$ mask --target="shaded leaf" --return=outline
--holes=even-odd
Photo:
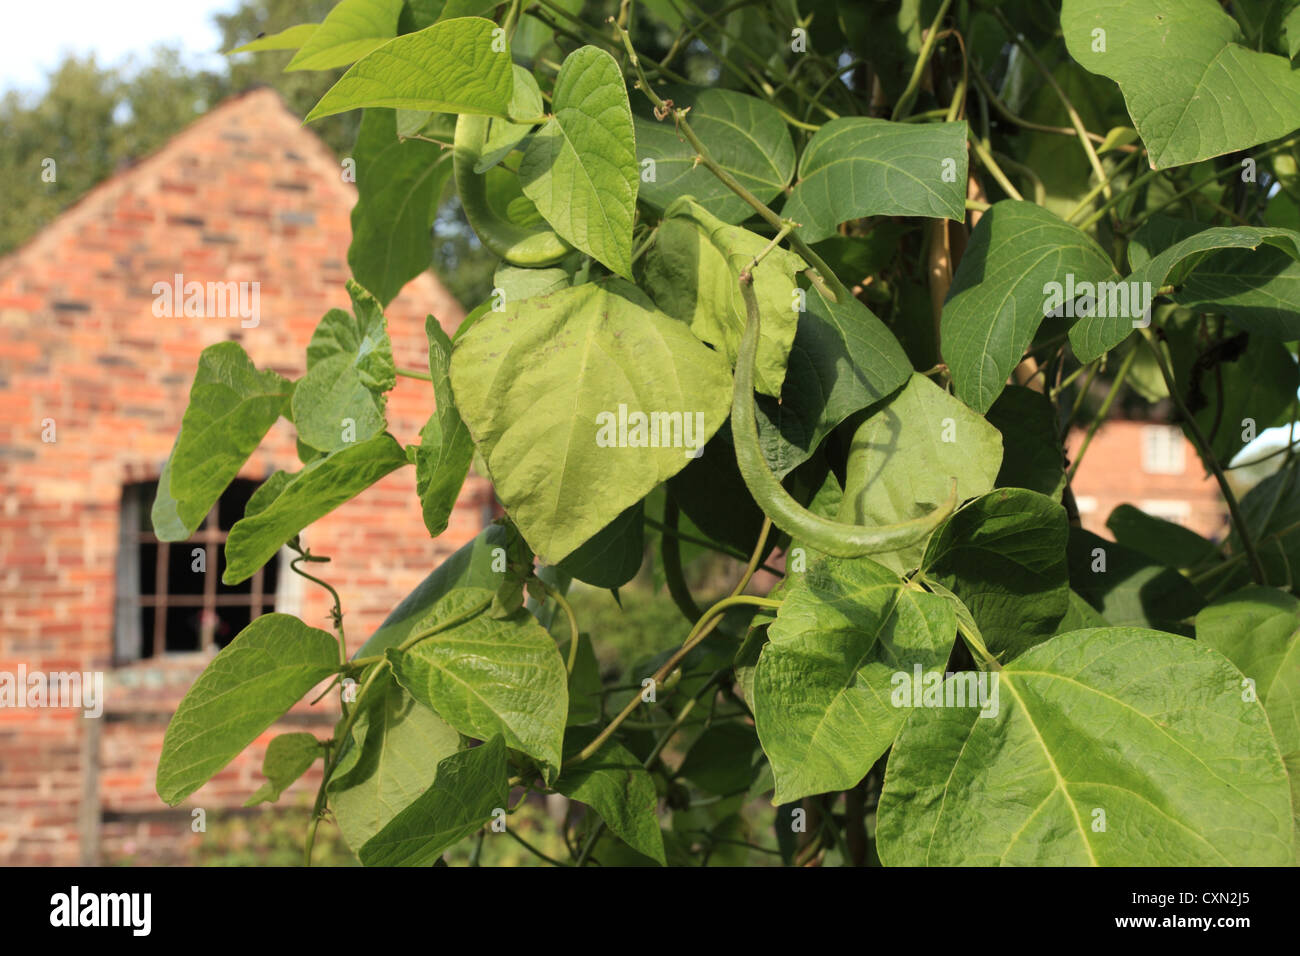
[[[1066,553],[1069,525],[1063,506],[1033,491],[1014,489],[1000,489],[981,497],[952,515],[930,540],[924,559],[927,576],[939,580],[968,607],[990,652],[1003,662],[1054,635],[1068,610],[1070,581]]]
[[[565,770],[555,784],[556,791],[595,810],[613,833],[638,852],[665,866],[666,860],[662,836],[656,814],[658,798],[654,782],[639,760],[625,746],[610,740],[593,756]],[[595,730],[571,734],[572,742],[566,742],[566,750],[575,753],[594,738]]]
[[[964,220],[967,176],[966,122],[911,124],[864,117],[843,117],[829,121],[815,133],[804,150],[799,163],[799,178],[781,214],[801,224],[798,234],[809,243],[830,237],[842,221],[869,216],[916,216]]]
[[[1054,307],[1049,302],[1048,283],[1065,283],[1071,274],[1075,283],[1107,281],[1115,272],[1103,250],[1089,236],[1033,203],[1007,200],[995,204],[979,221],[954,276],[941,318],[942,351],[951,371],[957,396],[977,411],[986,412],[995,401],[1047,313]],[[1083,362],[1101,353],[1083,356],[1078,339],[1070,337]]]
[[[762,202],[769,203],[782,192],[794,174],[796,158],[788,127],[775,108],[766,101],[728,89],[704,89],[670,85],[657,90],[662,98],[671,100],[677,108],[689,109],[689,125],[717,163]],[[640,183],[640,199],[661,212],[680,197],[692,196],[704,209],[725,223],[738,223],[754,215],[754,210],[707,169],[697,164],[695,151],[670,121],[653,120],[648,104],[634,120],[638,160],[654,160],[654,176]]]
[[[359,857],[365,866],[419,866],[431,864],[446,850],[492,819],[495,810],[505,811],[508,800],[506,746],[499,736],[480,746],[452,754],[439,763],[433,784],[418,798],[394,817],[360,848]]]
[[[263,760],[262,773],[268,780],[245,802],[244,807],[252,807],[264,802],[276,802],[282,793],[309,769],[323,753],[321,742],[312,733],[287,733],[278,735],[269,743]]]
[[[286,614],[272,613],[257,618],[218,653],[185,695],[166,729],[155,782],[158,794],[168,805],[176,806],[218,772],[323,679],[339,671],[339,645],[334,636]]]
[[[432,785],[440,762],[460,749],[460,735],[432,711],[403,690],[391,673],[381,675],[357,704],[364,709],[357,716],[343,754],[329,784],[329,804],[346,842],[356,852]]]
[[[426,317],[426,333],[429,345],[429,369],[433,380],[436,408],[421,430],[421,444],[415,449],[416,487],[422,506],[424,522],[431,536],[436,537],[445,530],[469,469],[474,449],[472,439],[456,407],[450,384],[451,341],[435,317],[430,315]]]

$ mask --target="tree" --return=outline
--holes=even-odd
[[[1290,449],[1267,478],[1238,500],[1225,467],[1257,430],[1292,420],[1296,401],[1300,232],[1292,230],[1300,103],[1296,5],[1232,4],[1237,19],[1212,0],[1067,0],[1005,12],[997,3],[740,2],[711,15],[691,4],[409,3],[388,6],[390,26],[344,17],[293,34],[296,58],[346,70],[305,113],[309,122],[362,110],[356,152],[359,195],[351,254],[353,311],[324,315],[300,381],[257,368],[233,341],[207,348],[152,516],[160,539],[184,540],[280,415],[297,427],[305,465],[264,484],[226,541],[226,583],[245,579],[286,544],[311,563],[297,533],[389,472],[413,465],[428,533],[439,536],[472,460],[487,471],[507,515],[438,569],[361,648],[282,613],[256,619],[195,683],[167,729],[156,782],[165,802],[180,803],[322,680],[355,686],[332,737],[276,737],[265,764],[269,800],[319,759],[325,767],[305,846],[332,819],[365,865],[426,865],[507,831],[522,794],[561,793],[587,810],[563,831],[572,865],[648,862],[696,865],[766,854],[790,864],[1294,864],[1300,725],[1296,725],[1300,461]],[[1127,506],[1110,516],[1111,540],[1081,529],[1063,442],[1093,381],[1109,382],[1098,420],[1139,376],[1133,394],[1182,427],[1221,487],[1233,533],[1218,543]],[[450,340],[430,316],[428,370],[395,368],[382,309],[426,263],[443,184],[449,182],[479,243],[502,260],[491,289]],[[685,639],[603,681],[569,595],[572,582],[618,590],[647,563],[647,537]],[[404,448],[384,430],[383,396],[400,374],[430,380],[431,415],[417,446]],[[704,604],[681,570],[684,541],[731,560],[734,585]],[[781,580],[757,594],[760,566]]]

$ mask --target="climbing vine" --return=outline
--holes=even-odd
[[[349,299],[320,320],[297,381],[260,368],[232,341],[206,348],[152,514],[160,540],[186,539],[281,416],[297,428],[301,467],[263,483],[228,536],[223,581],[238,584],[287,546],[331,595],[333,634],[279,612],[257,618],[208,665],[170,721],[156,784],[168,805],[184,801],[319,684],[341,697],[341,716],[330,738],[288,733],[270,742],[259,800],[271,800],[315,765],[324,768],[303,848],[308,863],[318,828],[335,825],[364,865],[432,865],[511,837],[554,866],[781,861],[787,864],[1294,864],[1300,771],[1300,466],[1289,434],[1249,491],[1233,479],[1261,433],[1296,419],[1300,325],[1300,7],[1295,3],[1079,0],[1017,5],[971,0],[663,2],[342,0],[327,17],[240,49],[296,49],[290,69],[347,69],[305,119],[361,110]],[[344,636],[345,608],[299,534],[386,475],[411,466],[428,534],[440,535],[471,467],[490,478],[505,515],[441,565],[357,647]],[[1108,516],[1109,538],[1083,530],[1073,488],[1094,433],[1117,408],[1180,427],[1218,488],[1230,519],[1215,540],[1126,504]],[[430,229],[447,190],[498,265],[493,290],[450,338],[430,315],[428,369],[396,368],[383,309],[430,261]],[[603,676],[570,594],[575,582],[618,594],[649,563],[681,614],[679,647]],[[518,808],[543,793],[568,797],[563,859],[537,850],[510,826]],[[429,420],[412,446],[388,433],[384,398],[401,374],[429,381]],[[685,541],[734,562],[734,585],[719,599],[691,589],[682,567]],[[1085,424],[1085,440],[1067,457],[1067,434]]]

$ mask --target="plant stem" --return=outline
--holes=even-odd
[[[741,561],[747,560],[747,556],[740,551],[715,542],[680,531],[660,521],[646,517],[645,524],[660,533],[673,536],[681,542],[692,544],[732,558]],[[765,563],[760,565],[760,569],[775,576],[780,577],[784,572]]]
[[[1071,484],[1093,437],[1106,418],[1136,357],[1137,349],[1132,349],[1123,361],[1112,382],[1111,387],[1098,413],[1090,424],[1079,450],[1066,475],[1066,484]]]
[[[1032,48],[1010,22],[998,5],[992,5],[991,10],[1008,34],[1024,53],[1030,62],[1044,78],[1065,107],[1077,136],[1096,177],[1103,187],[1103,193],[1108,200],[1112,197],[1107,175],[1080,116],[1070,100],[1058,83],[1052,73],[1040,59]]]
[[[423,372],[416,370],[397,368],[395,373],[399,376],[430,382],[434,380],[429,372]]]
[[[1249,529],[1225,474],[1196,421],[1187,408],[1179,392],[1167,363],[1150,329],[1141,330],[1144,340],[1150,348],[1159,367],[1169,394],[1203,458],[1213,473],[1227,504],[1234,525],[1251,568],[1252,579],[1259,585],[1265,584],[1265,575],[1263,567],[1250,535]]]
[[[891,120],[896,121],[910,109],[917,95],[925,69],[933,52],[940,32],[939,28],[951,5],[951,0],[943,0],[937,13],[926,32],[922,46],[907,85],[902,93],[891,114]]]
[[[733,595],[718,601],[694,625],[683,644],[652,676],[652,682],[657,686],[671,673],[692,649],[708,636],[721,620],[725,612],[732,607],[745,605],[774,608],[780,607],[781,601],[746,595]],[[641,702],[641,695],[634,695],[622,711],[581,751],[564,763],[566,768],[582,762],[596,753],[626,719],[634,712]]]
[[[570,864],[553,858],[539,850],[514,832],[508,825],[504,831],[529,852],[546,862],[557,867],[569,867]]]
[[[1023,201],[1024,197],[1011,182],[985,146],[972,130],[969,140],[982,165],[986,168],[1005,192],[1013,199]]]
[[[733,597],[742,594],[754,575],[760,563],[762,554],[772,527],[771,517],[765,515],[761,528],[758,539],[742,577],[730,593]]]
[[[713,674],[682,708],[660,737],[643,763],[643,768],[649,771],[666,745],[679,729],[704,693],[711,688],[725,671],[720,670]],[[578,867],[584,866],[606,825],[602,818],[589,835],[574,865]]]
[[[343,615],[340,598],[337,591],[327,582],[304,571],[297,566],[301,562],[327,562],[329,558],[312,556],[308,550],[292,560],[290,566],[292,571],[302,577],[315,583],[323,588],[331,595],[333,601],[331,615],[338,639],[341,665],[347,666],[347,657],[346,640],[343,625]]]
[[[570,645],[567,663],[567,673],[572,676],[576,662],[579,639],[579,630],[575,614],[571,606],[564,596],[556,588],[539,578],[546,592],[564,612],[567,618],[570,631]]]
[[[334,736],[334,744],[324,770],[316,798],[304,850],[304,864],[310,868],[313,847],[319,821],[326,805],[326,789],[334,771],[338,765],[353,726],[362,709],[361,705],[366,692],[373,684],[376,678],[387,666],[386,658],[372,669],[357,694],[356,705],[344,718],[339,729]]]

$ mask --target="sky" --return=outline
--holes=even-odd
[[[221,37],[211,19],[213,13],[233,11],[239,0],[62,0],[51,8],[33,0],[6,0],[5,7],[5,27],[0,32],[0,92],[16,89],[35,93],[43,89],[45,74],[58,64],[65,50],[82,54],[93,52],[102,65],[118,64],[134,53],[142,57],[160,43],[179,47],[198,66],[216,66],[221,61],[217,48]]]

